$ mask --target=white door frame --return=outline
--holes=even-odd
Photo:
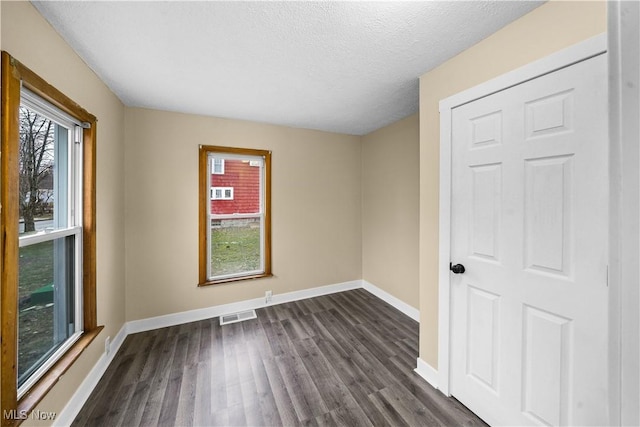
[[[610,168],[611,172],[610,239],[610,347],[609,351],[610,363],[609,401],[612,425],[635,426],[640,425],[640,368],[638,364],[640,357],[640,293],[638,286],[640,279],[640,142],[640,5],[636,2],[609,1],[607,5],[609,46],[610,90]]]
[[[439,307],[438,330],[438,388],[446,395],[450,395],[450,320],[451,307],[449,262],[451,251],[451,174],[452,170],[451,147],[452,126],[451,128],[452,109],[511,87],[603,53],[607,51],[607,34],[601,34],[510,72],[440,101],[440,173],[439,226]]]

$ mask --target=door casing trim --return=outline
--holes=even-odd
[[[451,206],[452,156],[451,147],[452,125],[452,112],[455,108],[574,64],[607,52],[607,34],[603,33],[490,80],[440,101],[439,105],[440,117],[439,231],[439,263],[438,272],[439,276],[438,351],[438,387],[445,395],[450,396],[450,352],[451,316],[450,274],[449,265],[451,250]]]
[[[610,425],[640,426],[640,370],[638,363],[640,356],[640,293],[638,286],[640,275],[640,196],[638,184],[640,177],[639,168],[640,162],[638,142],[640,134],[640,62],[639,58],[640,48],[640,6],[637,2],[611,1],[607,3],[609,53],[609,82],[610,178],[610,238],[609,281],[610,285],[609,306],[610,310],[609,323],[609,370],[610,378],[609,387]]]

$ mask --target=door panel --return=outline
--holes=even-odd
[[[500,328],[499,317],[499,306],[500,300],[499,296],[472,286],[468,286],[467,306],[468,312],[467,316],[468,322],[467,328],[469,332],[467,346],[467,374],[486,386],[494,393],[498,393],[498,371],[499,355],[498,350]]]
[[[524,250],[525,268],[529,271],[541,271],[566,277],[570,277],[571,257],[571,222],[573,155],[568,155],[524,160],[525,175],[524,192],[524,221],[525,225],[524,236]]]
[[[568,319],[530,307],[525,305],[523,323],[525,332],[523,374],[523,410],[533,418],[543,425],[568,425],[568,408],[570,384],[572,380],[570,369],[570,357],[572,334],[572,322]]]
[[[525,103],[526,119],[525,126],[527,138],[529,140],[539,137],[543,137],[566,132],[571,132],[573,129],[573,89],[559,92]]]
[[[499,261],[499,237],[501,210],[501,164],[490,164],[489,165],[473,166],[471,170],[473,180],[470,233],[472,256],[491,261]]]
[[[601,55],[458,107],[452,111],[452,176],[451,261],[465,265],[466,273],[451,277],[451,393],[491,424],[500,425],[607,425],[606,397],[607,371],[607,282],[608,176],[607,81],[606,55]]]

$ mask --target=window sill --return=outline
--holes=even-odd
[[[92,330],[83,333],[77,341],[69,349],[29,391],[18,401],[17,414],[30,413],[65,373],[102,330],[105,326],[99,326]],[[23,420],[16,420],[16,425],[20,424]]]
[[[198,287],[202,287],[207,286],[220,284],[236,282],[240,281],[253,280],[262,278],[273,277],[273,274],[269,273],[263,273],[259,274],[246,276],[235,277],[216,280],[203,282],[198,284]]]

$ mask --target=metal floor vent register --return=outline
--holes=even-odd
[[[255,310],[250,310],[226,315],[220,316],[220,326],[224,325],[243,321],[257,318],[257,314],[256,314]]]

